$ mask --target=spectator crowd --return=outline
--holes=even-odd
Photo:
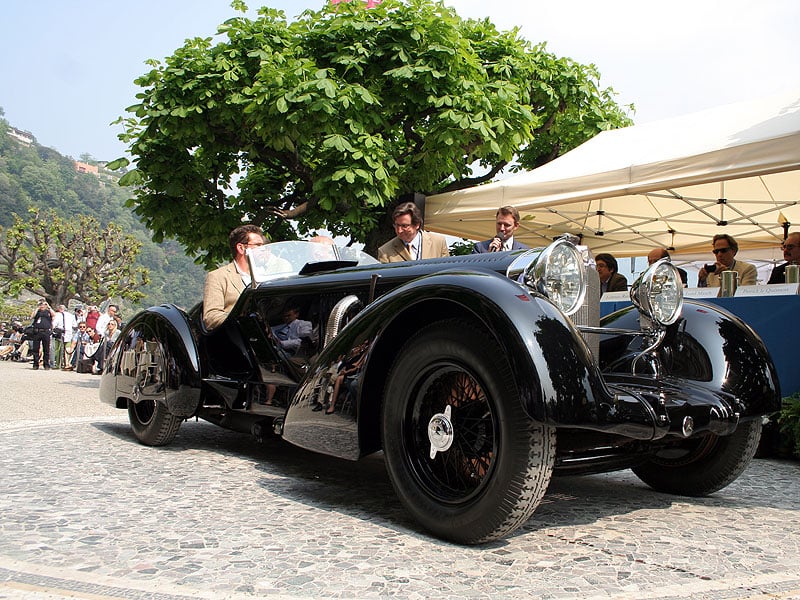
[[[16,319],[0,324],[0,360],[31,361],[34,369],[57,369],[98,374],[102,371],[105,358],[118,338],[123,324],[117,304],[108,304],[104,311],[94,305],[78,305],[71,311],[62,304],[53,309],[44,299],[40,299],[31,315],[31,323]]]

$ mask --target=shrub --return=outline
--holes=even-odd
[[[784,398],[782,404],[782,408],[777,418],[781,440],[781,446],[787,450],[786,455],[790,455],[800,459],[800,392],[797,392],[791,396]]]

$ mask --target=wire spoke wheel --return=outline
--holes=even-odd
[[[457,366],[449,364],[435,365],[429,374],[420,380],[419,388],[413,395],[416,401],[409,405],[408,425],[405,437],[406,451],[412,466],[430,495],[443,502],[461,502],[469,500],[479,489],[490,472],[496,451],[495,442],[497,436],[494,413],[482,388],[474,377]],[[448,406],[451,410],[452,429],[458,434],[453,437],[453,443],[446,452],[438,452],[431,460],[431,443],[428,431],[430,422],[437,415],[443,413]]]
[[[448,320],[428,326],[410,339],[400,351],[387,380],[383,400],[382,416],[383,446],[389,475],[401,501],[422,525],[440,537],[463,543],[479,543],[498,538],[519,527],[532,514],[545,492],[552,472],[555,452],[555,433],[553,429],[531,420],[522,407],[509,363],[494,338],[459,320]]]

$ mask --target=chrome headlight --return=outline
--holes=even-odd
[[[548,298],[566,315],[572,315],[579,309],[583,302],[586,290],[585,266],[581,254],[573,244],[565,239],[559,239],[545,248],[539,255],[526,269],[524,275],[525,284]]]
[[[661,259],[649,267],[635,282],[631,288],[630,294],[632,302],[643,315],[662,325],[670,325],[678,319],[681,313],[683,302],[683,287],[678,270],[666,259]]]

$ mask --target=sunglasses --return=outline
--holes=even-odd
[[[712,249],[713,254],[718,255],[718,254],[727,252],[731,250],[730,246],[725,248]]]

